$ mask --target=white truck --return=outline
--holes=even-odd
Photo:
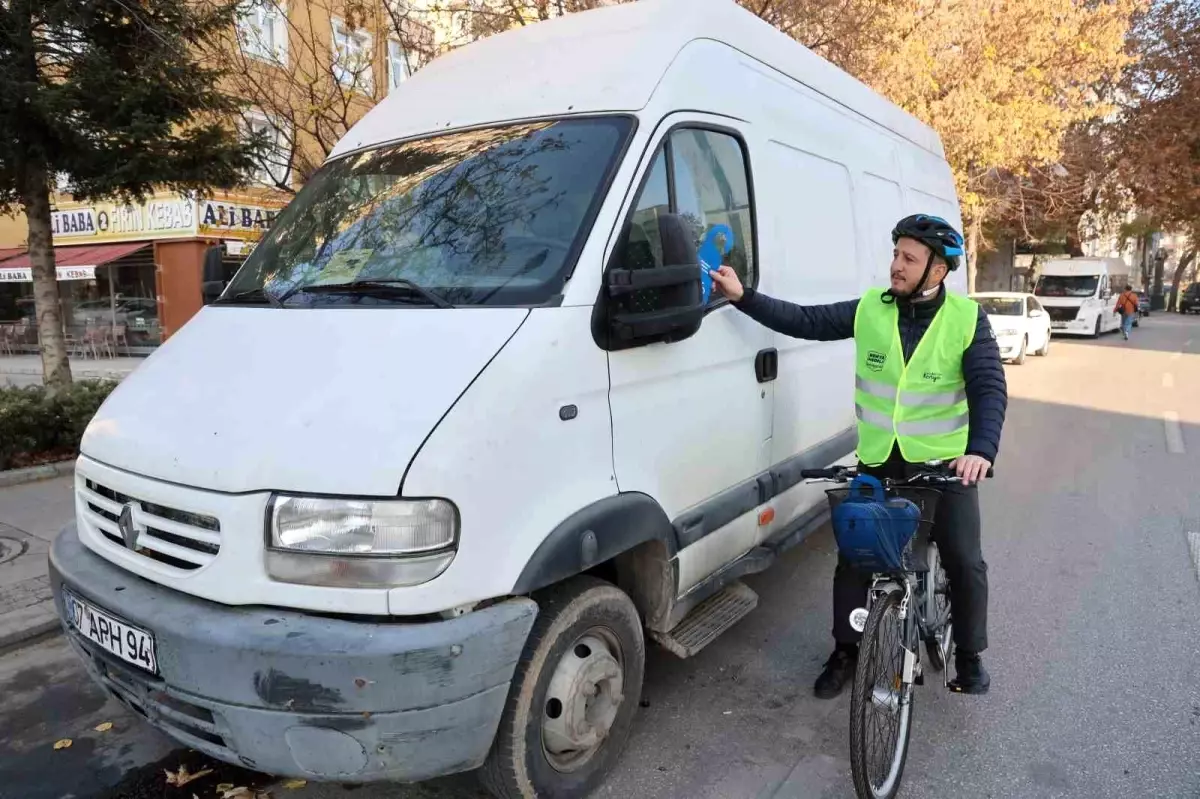
[[[1130,270],[1121,258],[1105,257],[1081,257],[1048,261],[1041,265],[1034,293],[1050,317],[1052,330],[1055,335],[1084,335],[1094,337],[1120,329],[1120,316],[1114,312],[1114,294],[1122,291],[1127,283]]]
[[[76,471],[77,522],[58,537],[49,559],[54,593],[69,640],[97,681],[171,737],[216,758],[274,774],[334,782],[413,781],[477,768],[498,797],[584,797],[617,761],[639,703],[646,633],[681,657],[693,654],[753,608],[757,598],[739,577],[762,569],[824,521],[825,494],[800,474],[849,457],[855,442],[853,343],[793,341],[762,327],[708,291],[703,265],[729,264],[766,293],[810,304],[848,299],[888,281],[892,225],[908,213],[933,213],[961,226],[953,178],[935,132],[729,0],[644,0],[535,25],[452,52],[413,76],[350,130],[220,295],[118,387],[87,429]]]

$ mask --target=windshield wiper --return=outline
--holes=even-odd
[[[261,287],[239,292],[228,297],[219,298],[217,302],[222,304],[249,303],[260,303],[265,302],[276,308],[284,308],[283,299],[271,294]]]
[[[455,307],[442,296],[406,278],[382,278],[361,280],[337,284],[322,284],[298,287],[289,292],[281,299],[285,300],[297,291],[312,293],[335,293],[388,295],[401,293],[407,296],[416,295],[439,309],[450,309]]]

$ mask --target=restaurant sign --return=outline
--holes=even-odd
[[[232,233],[234,238],[256,238],[269,228],[280,209],[215,200],[207,200],[200,203],[200,217],[199,232],[203,235],[219,235],[226,238]]]
[[[56,267],[58,281],[91,280],[95,279],[95,266],[89,265],[85,266],[78,266]],[[12,267],[6,268],[0,267],[0,283],[19,282],[32,282],[32,269],[28,267]]]
[[[138,205],[106,203],[75,207],[61,207],[51,213],[51,226],[54,240],[59,243],[72,243],[77,240],[96,241],[177,238],[208,236],[245,240],[256,240],[269,228],[280,209],[228,199],[211,199],[193,200],[176,194],[153,199]]]

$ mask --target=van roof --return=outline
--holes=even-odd
[[[719,41],[760,61],[936,155],[945,157],[939,138],[933,129],[730,0],[644,0],[573,14],[499,34],[444,55],[413,75],[348,131],[329,157],[445,129],[458,129],[505,121],[558,116],[637,111],[645,107],[676,56],[691,42],[705,39]],[[720,111],[717,107],[696,110]]]

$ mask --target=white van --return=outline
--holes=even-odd
[[[680,656],[692,655],[756,605],[741,576],[761,570],[824,521],[824,486],[803,484],[800,470],[843,460],[854,449],[853,342],[802,342],[778,336],[706,292],[700,264],[728,263],[765,293],[811,304],[845,300],[888,281],[893,223],[916,211],[961,224],[952,176],[935,132],[728,0],[648,0],[564,18],[486,40],[437,60],[371,111],[291,203],[230,285],[116,390],[88,428],[77,467],[77,524],[60,535],[51,554],[52,583],[70,640],[97,680],[175,739],[217,758],[278,775],[344,782],[411,781],[478,768],[496,795],[582,797],[616,761],[633,720],[643,680],[644,632]]]
[[[1034,293],[1050,317],[1054,334],[1088,335],[1094,337],[1120,329],[1120,316],[1114,312],[1113,292],[1120,293],[1128,281],[1129,269],[1121,258],[1095,257],[1052,260],[1041,265]]]

